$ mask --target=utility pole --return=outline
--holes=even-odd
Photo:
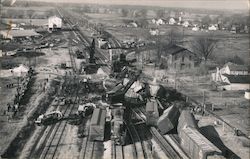
[[[203,91],[203,102],[202,100],[203,111],[205,114],[205,105],[206,107],[205,102],[205,91]]]

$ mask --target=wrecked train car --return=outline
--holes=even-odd
[[[215,146],[206,138],[196,129],[189,127],[185,128],[184,128],[180,131],[179,136],[181,140],[181,145],[184,150],[189,156],[190,158],[195,159],[224,159],[224,157],[222,155],[222,151],[220,150]]]
[[[164,134],[168,133],[170,131],[176,127],[178,120],[180,114],[178,108],[177,109],[174,105],[172,106],[171,106],[165,110],[163,114],[162,114],[157,122],[157,126],[161,133]]]
[[[152,99],[150,99],[146,104],[146,124],[149,125],[156,126],[157,122],[159,118],[158,104],[156,100]]]

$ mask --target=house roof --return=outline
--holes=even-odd
[[[228,66],[231,72],[232,71],[249,71],[249,68],[247,66],[234,64],[234,63],[229,62],[224,65],[227,66]]]
[[[175,44],[171,44],[164,47],[164,49],[165,55],[169,55],[169,54],[173,55],[177,55],[175,54],[186,52],[184,53],[189,53],[194,54],[192,52],[187,49],[182,47]]]
[[[223,74],[223,76],[227,77],[230,83],[237,83],[246,84],[250,84],[250,75],[233,75]]]

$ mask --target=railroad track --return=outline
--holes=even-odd
[[[176,136],[172,135],[165,135],[165,136],[160,133],[155,127],[150,127],[150,133],[151,133],[153,137],[160,146],[162,150],[163,150],[167,157],[171,158],[172,159],[189,159],[189,158],[181,147],[176,138]],[[144,111],[138,108],[138,109],[133,110],[133,114],[134,112],[139,118],[145,122],[146,121],[146,117]]]
[[[58,149],[58,147],[61,141],[61,139],[64,133],[65,127],[66,129],[67,122],[68,121],[64,120],[55,125],[52,130],[51,133],[48,133],[49,136],[47,140],[45,140],[46,142],[45,146],[43,147],[43,151],[39,154],[40,158],[39,156],[40,159],[55,158],[55,155]],[[73,104],[71,104],[68,106],[67,107],[63,113],[65,117],[72,113],[73,110],[75,106],[79,101],[79,100],[77,93]]]
[[[121,145],[116,145],[112,140],[112,154],[111,155],[112,159],[124,159],[125,158],[124,155],[124,147]]]
[[[58,12],[61,17],[62,18],[64,19],[72,30],[72,31],[75,35],[78,39],[79,38],[82,43],[85,47],[87,47],[91,46],[91,42],[86,35],[84,35],[80,28],[77,26],[75,26],[74,25],[72,21],[68,18],[64,17],[62,13],[58,8],[57,10]],[[112,66],[107,65],[107,64],[106,60],[107,61],[109,60],[108,56],[103,53],[100,50],[96,49],[95,50],[96,53],[95,56],[97,60],[97,64],[100,64],[105,66],[104,68],[105,72],[109,72],[109,71],[111,67]],[[73,30],[73,25],[74,27],[74,28]]]
[[[74,59],[74,55],[71,47],[69,45],[69,51],[70,59],[72,66],[73,71],[76,73],[77,73],[77,68],[76,63]]]
[[[144,145],[133,123],[129,123],[131,124],[127,125],[127,129],[130,135],[133,145],[135,151],[133,152],[136,154],[134,154],[136,158],[141,159],[146,159],[147,157],[147,153],[146,153]]]

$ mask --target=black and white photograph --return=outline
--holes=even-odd
[[[245,0],[0,0],[0,159],[250,159],[250,154],[250,16],[250,0]]]

